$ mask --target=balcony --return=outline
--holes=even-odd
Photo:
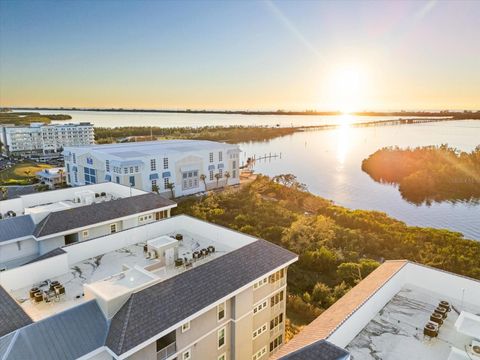
[[[176,353],[176,342],[174,342],[161,349],[157,352],[157,360],[165,360]]]
[[[165,360],[170,357],[176,353],[176,335],[175,331],[172,331],[172,332],[157,340],[156,344],[157,354],[157,360]]]

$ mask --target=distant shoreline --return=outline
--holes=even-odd
[[[337,111],[285,111],[281,110],[273,111],[223,110],[202,110],[188,109],[184,110],[166,109],[134,109],[112,108],[107,109],[95,108],[75,108],[35,107],[13,107],[12,110],[19,110],[40,111],[44,110],[51,111],[81,111],[110,112],[165,113],[181,113],[204,114],[254,115],[299,115],[308,116],[312,115],[323,116],[339,116],[344,114]],[[480,119],[480,110],[475,111],[438,111],[434,112],[420,111],[405,111],[383,112],[355,112],[350,114],[356,116],[398,116],[435,117],[451,117],[455,119]]]

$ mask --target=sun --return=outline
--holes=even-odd
[[[328,97],[330,98],[331,107],[345,114],[360,110],[364,101],[367,88],[367,80],[366,73],[362,67],[358,65],[353,65],[345,65],[337,66],[331,70],[328,77],[327,86]]]

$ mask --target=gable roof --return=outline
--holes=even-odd
[[[106,202],[98,203],[50,213],[35,227],[34,234],[37,238],[78,228],[131,215],[147,211],[176,205],[176,203],[160,195],[152,193],[145,194],[119,199]]]
[[[227,296],[237,290],[287,263],[297,259],[297,255],[276,245],[263,240],[257,240],[234,251],[228,253],[188,271],[156,284],[131,295],[129,299],[112,319],[106,345],[114,352],[119,355],[150,339],[173,326],[179,322]]]
[[[0,336],[3,336],[12,332],[20,328],[32,323],[32,321],[29,316],[25,313],[21,307],[5,290],[1,285],[0,287]]]
[[[345,350],[325,340],[319,340],[296,351],[284,356],[279,359],[282,360],[344,360],[349,358],[349,353]]]
[[[0,359],[5,360],[22,360],[26,359],[49,360],[74,360],[103,346],[108,328],[108,324],[96,301],[92,300],[51,317],[24,327],[0,339]]]
[[[0,220],[0,242],[21,238],[27,236],[32,235],[35,228],[35,225],[30,215],[23,215],[19,216]]]

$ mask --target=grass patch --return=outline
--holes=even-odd
[[[23,162],[15,165],[10,168],[0,171],[0,185],[25,185],[32,184],[36,177],[35,173],[44,169],[51,168],[53,166],[46,164],[41,164],[30,162]]]

